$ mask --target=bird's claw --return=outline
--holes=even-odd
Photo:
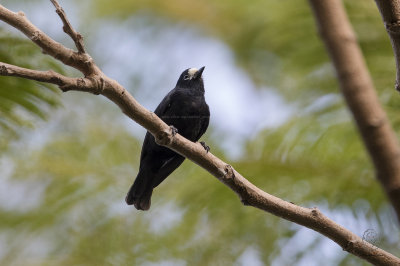
[[[202,146],[206,151],[207,154],[210,150],[210,147],[203,141],[200,142],[200,143]]]
[[[178,133],[178,129],[176,128],[172,125],[170,125],[171,133],[172,131],[172,136],[174,136]]]

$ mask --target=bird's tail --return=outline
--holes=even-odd
[[[153,187],[151,183],[147,181],[151,178],[146,178],[146,177],[142,171],[139,171],[138,175],[126,196],[125,200],[128,205],[134,205],[136,209],[141,210],[147,210],[150,208],[151,204],[151,198],[153,190]]]

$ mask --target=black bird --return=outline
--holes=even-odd
[[[174,130],[186,138],[192,141],[198,141],[205,132],[209,124],[209,120],[210,112],[204,96],[205,92],[202,74],[205,67],[199,69],[193,68],[187,69],[180,75],[175,88],[166,95],[154,112],[159,117]],[[125,200],[128,205],[133,205],[139,210],[149,210],[151,203],[151,196],[154,188],[156,187],[178,167],[182,164],[185,158],[173,151],[156,143],[152,134],[147,131],[142,148],[139,172],[134,182],[127,195]],[[208,151],[208,146],[201,142],[204,148]]]

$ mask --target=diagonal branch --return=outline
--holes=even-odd
[[[322,38],[333,61],[338,77],[342,92],[349,108],[353,115],[365,145],[374,164],[377,178],[380,182],[395,210],[399,221],[400,221],[400,145],[388,119],[385,112],[380,104],[372,81],[367,68],[365,64],[363,56],[343,6],[341,0],[319,1],[321,0],[310,0],[319,29]]]
[[[365,241],[355,234],[326,217],[316,208],[311,209],[295,205],[267,193],[258,188],[246,179],[231,166],[210,153],[205,151],[201,144],[192,142],[177,134],[172,134],[170,127],[157,116],[138,103],[128,91],[117,82],[108,77],[91,61],[91,74],[88,78],[82,79],[86,83],[82,86],[78,86],[79,79],[71,79],[51,71],[35,71],[0,63],[0,75],[11,75],[56,84],[61,87],[66,84],[70,84],[68,90],[88,91],[97,94],[101,94],[119,106],[126,115],[149,131],[155,138],[157,143],[173,150],[199,165],[210,173],[236,193],[244,205],[255,207],[318,232],[334,241],[345,250],[371,263],[378,265],[400,265],[400,259],[389,253]],[[28,36],[32,36],[38,29],[31,24],[26,18],[21,19],[19,14],[9,11],[0,5],[0,19],[10,24],[14,25]],[[61,58],[65,58],[72,53],[63,46],[46,36],[46,46],[41,41],[37,44],[46,50],[53,52]],[[86,54],[75,53],[74,64],[78,65],[85,64]],[[87,70],[82,68],[83,72]]]
[[[57,1],[53,0],[51,0],[56,9],[57,14],[59,15],[64,25],[63,28],[64,32],[68,34],[71,37],[75,44],[77,48],[79,53],[85,53],[85,51],[83,39],[82,35],[74,30],[68,19],[66,14],[62,7],[59,5]]]

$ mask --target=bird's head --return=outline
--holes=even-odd
[[[205,68],[206,67],[201,67],[200,69],[194,68],[190,68],[183,71],[179,78],[176,86],[182,88],[197,89],[204,92],[204,85],[203,81],[202,74]]]

